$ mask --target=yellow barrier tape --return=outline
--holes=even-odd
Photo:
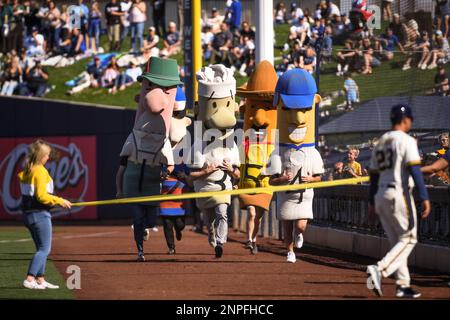
[[[166,201],[203,198],[222,195],[233,195],[248,194],[290,191],[315,188],[313,189],[362,183],[369,181],[369,177],[361,177],[359,178],[354,178],[310,183],[276,186],[262,187],[256,188],[238,189],[206,192],[190,193],[186,193],[178,195],[166,194],[168,195],[154,195],[150,196],[126,198],[107,200],[73,203],[72,207],[87,206],[112,205],[113,204],[126,204],[147,202]]]

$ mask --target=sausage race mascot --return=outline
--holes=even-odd
[[[266,165],[274,148],[277,113],[277,108],[273,106],[273,102],[274,92],[278,77],[272,64],[267,61],[262,61],[251,75],[247,84],[237,89],[237,95],[246,99],[245,104],[241,107],[240,111],[244,113],[244,129],[245,133],[244,144],[245,163],[241,167],[241,176],[239,184],[239,189],[247,188],[264,187],[269,186],[269,176],[262,175],[261,172],[265,170]],[[256,237],[258,233],[261,220],[263,215],[269,211],[271,201],[272,197],[272,193],[251,194],[244,194],[239,196],[241,209],[247,210],[248,214],[247,229],[248,240],[246,246],[253,255],[257,253]]]
[[[240,169],[239,149],[234,141],[234,127],[236,123],[235,113],[237,109],[237,105],[235,101],[236,83],[232,70],[220,64],[204,67],[196,75],[198,82],[198,91],[199,101],[194,111],[196,115],[196,131],[198,123],[202,125],[203,137],[197,137],[197,131],[191,155],[192,160],[190,177],[193,181],[195,192],[231,190],[233,186],[233,181],[239,179]],[[204,214],[207,221],[210,245],[214,247],[216,257],[220,258],[223,253],[223,245],[227,242],[228,226],[227,211],[231,201],[231,196],[227,195],[198,199],[196,202],[197,206]]]
[[[179,77],[177,62],[172,59],[161,59],[157,57],[153,57],[148,60],[145,72],[137,78],[141,83],[140,93],[136,98],[138,105],[134,127],[127,139],[121,152],[121,163],[116,181],[119,196],[122,190],[124,197],[132,197],[156,195],[161,194],[161,180],[166,178],[172,172],[174,165],[173,155],[169,137],[170,127],[178,84],[182,84]],[[145,261],[143,246],[145,228],[156,224],[156,219],[158,212],[158,202],[153,202],[129,205],[133,215],[133,222],[134,236],[138,252],[138,261]]]
[[[317,94],[317,88],[314,78],[307,71],[300,69],[294,69],[286,72],[280,77],[277,83],[273,102],[277,107],[277,127],[279,136],[278,149],[273,152],[270,160],[271,184],[276,185],[299,184],[320,181],[324,170],[323,161],[315,146],[315,110],[322,98]],[[306,229],[308,220],[313,219],[312,203],[314,194],[312,189],[308,189],[290,192],[278,192],[277,197],[277,218],[283,222],[285,244],[288,252],[287,261],[293,263],[297,260],[294,251],[294,241],[297,248],[301,248],[303,244],[303,233]]]

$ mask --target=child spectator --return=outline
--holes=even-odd
[[[363,174],[361,165],[355,160],[357,159],[359,155],[359,151],[358,149],[354,147],[350,147],[348,150],[347,157],[347,162],[345,163],[344,170],[344,174],[345,178],[354,178],[361,177]]]
[[[444,38],[443,35],[442,31],[438,30],[437,29],[435,36],[436,36],[435,40],[435,46],[431,53],[430,58],[432,61],[430,65],[429,64],[428,69],[433,69],[437,67],[437,65],[438,61],[443,64],[447,63],[450,59],[450,47],[447,38]]]
[[[351,73],[345,73],[344,89],[346,93],[346,109],[349,110],[353,110],[354,108],[354,104],[359,102],[359,88],[356,83],[352,78],[352,77]]]

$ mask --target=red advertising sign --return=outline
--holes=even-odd
[[[81,136],[79,137],[44,137],[45,141],[49,142],[59,155],[59,159],[55,160],[50,159],[45,165],[54,181],[54,191],[56,195],[63,197],[73,202],[96,200],[96,136]],[[21,201],[20,187],[17,175],[21,170],[27,151],[28,145],[37,139],[37,137],[30,137],[26,138],[0,138],[0,220],[6,220],[21,219],[20,205]],[[54,218],[65,220],[97,219],[96,207],[79,207],[69,210],[59,210],[53,213]]]

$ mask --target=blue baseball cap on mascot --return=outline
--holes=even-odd
[[[276,86],[274,99],[273,103],[275,107],[278,104],[280,97],[284,106],[289,109],[305,109],[310,108],[314,105],[314,101],[317,90],[316,82],[312,75],[308,72],[302,69],[293,69],[284,73],[279,79]]]

